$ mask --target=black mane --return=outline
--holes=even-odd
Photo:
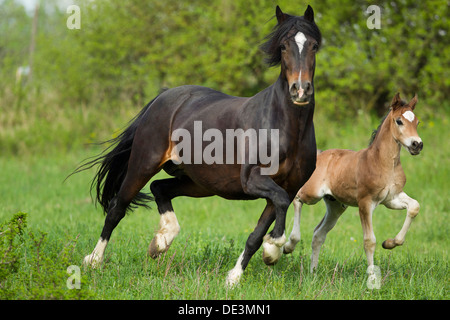
[[[322,38],[320,31],[316,24],[307,20],[303,16],[299,17],[297,16],[285,15],[289,17],[280,24],[277,24],[269,35],[265,37],[266,42],[261,45],[261,49],[267,56],[266,61],[269,66],[274,66],[278,65],[281,61],[281,51],[280,46],[282,41],[285,40],[289,32],[294,28],[298,31],[310,36],[314,38],[318,43],[320,47]]]

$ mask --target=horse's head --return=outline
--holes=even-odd
[[[281,72],[282,76],[288,83],[289,93],[294,104],[299,105],[307,105],[311,102],[314,91],[314,85],[313,80],[315,68],[315,56],[321,44],[321,35],[319,30],[314,21],[314,13],[312,8],[308,6],[303,16],[299,17],[286,14],[285,15],[277,5],[276,12],[278,23],[271,35],[267,36],[269,40],[261,47],[270,57],[266,60],[273,66],[281,63]]]
[[[397,141],[407,148],[411,155],[418,155],[423,148],[423,143],[417,132],[417,127],[419,122],[413,111],[418,100],[417,94],[413,97],[409,103],[407,103],[401,99],[398,92],[394,97],[391,103],[392,123],[391,123],[393,135],[396,141]]]

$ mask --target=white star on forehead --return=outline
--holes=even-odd
[[[415,117],[414,113],[411,111],[405,111],[407,112],[403,113],[403,117],[407,119],[408,121],[413,122],[413,121]]]

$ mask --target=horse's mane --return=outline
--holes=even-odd
[[[278,65],[281,61],[281,51],[280,46],[282,41],[285,40],[289,33],[294,27],[298,32],[302,32],[314,38],[318,43],[320,48],[322,38],[320,31],[316,24],[307,20],[303,17],[294,16],[284,14],[288,18],[280,24],[277,24],[269,35],[265,37],[266,42],[260,46],[261,50],[267,55],[266,61],[269,66],[274,66]]]
[[[383,117],[379,125],[376,130],[373,130],[372,134],[369,141],[369,147],[373,143],[379,131],[385,120],[388,116],[392,109],[392,107],[390,107],[386,114]],[[403,100],[401,100],[401,106],[403,106],[407,104],[407,102]]]

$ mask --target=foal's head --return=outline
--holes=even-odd
[[[398,92],[394,97],[391,103],[391,128],[394,139],[407,148],[411,155],[418,155],[421,151],[423,147],[423,143],[417,132],[417,127],[419,122],[413,111],[418,100],[416,94],[409,103],[407,103],[401,99]]]
[[[315,68],[315,55],[319,48],[321,43],[321,35],[317,26],[314,21],[314,13],[312,8],[308,6],[303,16],[299,17],[286,14],[285,15],[277,5],[276,12],[278,23],[273,32],[267,37],[268,41],[261,46],[262,50],[268,54],[267,61],[271,67],[281,63],[281,72],[284,79],[288,82],[290,95],[293,103],[297,105],[308,105],[311,101],[314,91],[314,87],[313,80]]]

